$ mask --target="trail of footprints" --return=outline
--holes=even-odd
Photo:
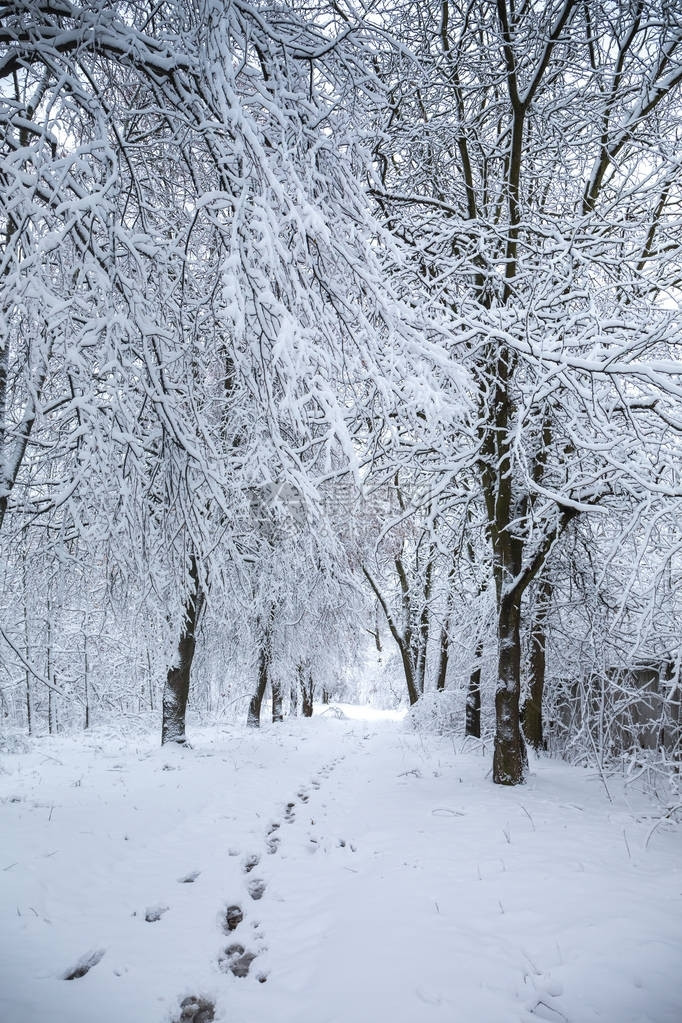
[[[241,935],[245,925],[245,914],[241,905],[229,904],[221,915],[223,933],[232,939],[218,954],[217,965],[221,971],[242,979],[248,977],[259,953],[266,950],[262,942],[264,936],[258,920],[252,920],[253,937],[258,943],[256,953],[247,947],[249,941]],[[203,996],[191,995],[182,999],[179,1006],[180,1012],[172,1023],[212,1023],[215,1017],[215,1005]],[[242,871],[245,876],[247,893],[253,902],[261,901],[266,892],[268,883],[261,877],[248,877],[262,861],[259,853],[249,853],[242,860]],[[63,974],[64,980],[75,980],[84,976],[104,957],[105,949],[100,949],[87,953],[72,967]],[[265,850],[268,855],[277,854],[281,841],[281,821],[272,821],[265,835]],[[322,767],[310,783],[314,790],[320,790],[321,779],[326,779],[344,757],[341,755]],[[144,918],[147,923],[157,923],[170,908],[162,904],[146,908]],[[293,824],[296,818],[297,801],[291,800],[284,807],[283,818],[284,824]],[[200,875],[200,871],[192,871],[177,879],[180,884],[193,884]],[[310,796],[305,787],[301,787],[295,795],[303,806],[309,802]],[[267,972],[257,972],[256,978],[259,983],[267,982]],[[311,849],[317,848],[318,839],[310,836]],[[339,839],[338,846],[346,847],[345,840]],[[238,854],[237,850],[230,850],[230,855]],[[355,847],[350,843],[350,849],[355,852]]]
[[[221,950],[218,956],[218,965],[221,971],[242,979],[248,977],[259,953],[247,948],[246,939],[241,937],[245,926],[245,913],[241,906],[235,903],[227,907],[224,917],[223,928],[224,934],[240,940],[233,940]],[[261,856],[257,853],[249,853],[242,859],[242,871],[245,876],[246,889],[252,902],[259,902],[266,893],[267,885],[265,879],[259,876],[249,876],[261,863]],[[206,1012],[206,1001],[198,998],[184,1000],[181,1006],[185,1015],[181,1015],[177,1023],[203,1023],[212,1020],[213,1016],[200,1015]],[[282,839],[281,831],[282,821],[271,821],[264,837],[266,854],[273,855],[278,852]],[[293,824],[296,818],[296,801],[291,800],[284,806],[283,817],[284,824]],[[318,774],[325,779],[344,757],[340,757],[325,765]],[[254,939],[262,942],[263,934],[258,920],[253,920],[252,925]],[[305,787],[301,787],[296,794],[301,804],[308,804],[310,797]],[[255,975],[259,983],[267,982],[267,973],[260,972]],[[317,778],[313,778],[311,786],[318,791],[322,782]],[[189,1015],[187,1011],[197,1005],[196,1016]],[[343,848],[346,843],[342,838],[338,844]],[[258,951],[265,951],[265,946],[261,945]]]

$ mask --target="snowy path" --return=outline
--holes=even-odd
[[[682,1009],[682,829],[669,822],[652,831],[658,811],[640,798],[631,806],[614,782],[610,804],[599,781],[586,772],[544,760],[536,763],[529,784],[513,791],[494,787],[486,777],[488,762],[477,754],[457,754],[446,740],[416,737],[398,723],[327,717],[249,732],[239,729],[199,730],[193,752],[153,750],[153,738],[116,744],[93,735],[84,749],[74,740],[41,740],[28,752],[0,757],[0,1020],[4,1023],[162,1023],[179,1019],[181,999],[195,995],[215,1004],[215,1020],[233,1023],[531,1023],[539,1019],[578,1023],[680,1023]]]

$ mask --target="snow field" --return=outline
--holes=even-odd
[[[235,726],[195,729],[193,750],[157,749],[157,735],[121,738],[103,735],[35,740],[28,751],[0,756],[0,1019],[5,1023],[164,1023],[179,1019],[181,999],[197,994],[213,1002],[218,1023],[376,1023],[516,1023],[540,1019],[581,1023],[679,1023],[682,1013],[682,831],[671,821],[654,828],[661,809],[612,779],[610,804],[600,781],[587,772],[545,759],[534,762],[528,785],[510,790],[491,785],[488,755],[457,751],[449,740],[412,734],[403,723],[345,707],[344,719],[328,714],[251,732]],[[238,907],[243,917],[231,931],[226,925],[227,907]],[[63,979],[90,961],[94,964],[74,980]]]

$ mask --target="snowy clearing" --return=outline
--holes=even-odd
[[[233,725],[193,730],[194,750],[159,749],[157,734],[122,739],[112,733],[36,740],[26,750],[0,756],[0,906],[3,941],[0,959],[0,1019],[9,1023],[165,1023],[180,1018],[182,1000],[204,998],[195,1015],[186,1002],[184,1020],[242,1023],[339,1023],[349,1021],[501,1023],[542,1019],[575,1023],[679,1023],[682,1015],[682,830],[655,805],[611,780],[612,805],[594,774],[545,759],[533,763],[527,786],[495,787],[488,777],[489,755],[455,749],[451,741],[412,733],[402,721],[346,707],[342,718],[333,712],[251,732]]]

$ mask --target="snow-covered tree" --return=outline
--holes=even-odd
[[[676,12],[668,3],[585,3],[569,0],[520,7],[507,1],[418,5],[408,2],[381,5],[372,16],[385,43],[379,64],[391,94],[376,151],[375,199],[392,229],[413,247],[432,297],[449,321],[451,350],[468,365],[477,402],[477,463],[486,511],[497,605],[498,656],[494,780],[515,785],[524,779],[526,759],[519,718],[522,601],[568,524],[579,515],[605,514],[611,503],[631,502],[647,509],[680,498],[677,451],[681,424],[678,302],[680,281],[678,132],[680,109],[682,31]],[[344,7],[349,23],[363,12]]]
[[[357,128],[382,91],[361,38],[291,9],[235,3],[55,3],[28,0],[1,6],[0,67],[3,95],[2,194],[6,235],[1,272],[5,371],[2,384],[4,482],[2,504],[15,518],[56,512],[76,530],[109,540],[122,572],[149,576],[149,583],[179,640],[164,699],[164,739],[182,742],[189,677],[202,605],[226,599],[231,564],[257,552],[250,495],[260,487],[286,484],[314,509],[319,487],[341,459],[352,473],[356,460],[348,394],[372,384],[380,402],[396,403],[395,385],[429,342],[415,327],[416,314],[386,282],[398,251],[368,216],[360,177],[369,155],[368,134]],[[414,372],[414,393],[421,395],[424,371]]]

